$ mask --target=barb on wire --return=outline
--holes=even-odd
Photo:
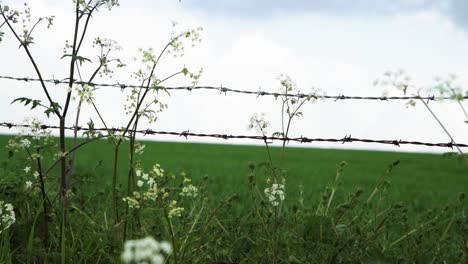
[[[301,93],[294,94],[260,91],[251,91],[227,88],[222,86],[184,86],[170,87],[162,86],[152,87],[155,89],[178,90],[182,91],[203,90],[214,90],[226,95],[228,92],[252,95],[256,95],[257,97],[264,96],[268,96],[279,97],[283,96],[292,97],[303,98],[332,99],[336,101],[343,100],[375,100],[379,101],[402,100],[415,100],[420,99],[429,101],[455,99],[449,96],[443,97],[435,97],[434,95],[428,96],[348,96],[340,94],[341,95],[321,95]],[[88,83],[75,80],[74,84],[87,84],[96,87],[107,87],[124,89],[135,88],[141,88],[140,85],[125,84],[117,83],[113,84],[109,83]],[[4,79],[29,82],[36,82],[41,80],[36,78],[0,76],[0,79]],[[67,79],[45,79],[44,82],[48,83],[52,83],[56,85],[61,84],[68,84]],[[458,100],[463,99],[468,99],[468,95],[461,98],[457,98]]]
[[[155,131],[151,129],[146,129],[144,130],[129,130],[128,132],[146,135],[166,135],[181,136],[187,139],[190,137],[215,138],[228,140],[229,139],[245,139],[260,140],[265,142],[280,141],[290,141],[302,143],[327,142],[338,143],[358,142],[365,143],[370,143],[392,145],[400,147],[402,145],[415,145],[433,147],[452,148],[456,146],[461,147],[468,147],[468,144],[456,144],[452,142],[446,143],[432,143],[416,141],[398,140],[379,140],[371,139],[355,138],[350,135],[346,135],[342,138],[315,138],[303,137],[303,136],[294,138],[294,137],[260,136],[238,135],[220,134],[198,133],[193,133],[188,130],[180,132],[164,131]],[[15,128],[27,128],[31,127],[30,125],[1,122],[0,127]],[[104,128],[93,128],[92,131],[102,131],[123,132],[124,128],[117,128],[113,127],[108,129]],[[59,126],[43,125],[42,124],[41,129],[59,129]],[[81,127],[76,127],[81,131],[87,131],[91,130],[87,128]],[[75,130],[74,125],[69,127],[65,127],[65,130]]]

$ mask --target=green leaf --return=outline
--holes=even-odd
[[[60,108],[61,109],[63,108],[56,102],[54,102],[51,106],[47,108],[44,112],[47,116],[49,119],[50,114],[55,112],[59,112]]]
[[[17,98],[12,101],[11,104],[18,102],[19,102],[25,105],[26,106],[30,104],[31,104],[31,109],[33,109],[37,107],[38,106],[43,106],[40,100],[36,100],[29,98],[23,97],[19,97],[21,98]]]
[[[84,62],[93,62],[88,58],[77,55],[75,57],[74,55],[74,59],[80,63],[80,67]],[[65,54],[60,58],[62,59],[67,57],[71,57],[73,58],[73,55],[71,54]]]
[[[284,137],[284,134],[281,132],[275,132],[271,135],[274,137]]]

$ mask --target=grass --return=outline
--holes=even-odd
[[[127,210],[121,199],[127,196],[128,158],[128,144],[122,145],[118,166],[118,207],[122,218],[114,226],[112,205],[114,201],[112,197],[113,144],[101,139],[85,146],[78,153],[76,169],[71,187],[67,227],[59,228],[61,211],[56,199],[60,176],[58,170],[48,175],[46,188],[52,201],[48,218],[44,220],[38,188],[31,192],[25,191],[25,181],[32,179],[22,171],[28,162],[23,152],[10,157],[6,148],[0,150],[0,190],[1,198],[14,204],[18,221],[2,237],[4,261],[12,254],[13,263],[56,263],[61,259],[63,263],[119,263],[123,240],[153,236],[158,240],[170,240],[175,249],[168,263],[310,263],[311,259],[318,263],[376,262],[380,263],[409,262],[413,263],[444,260],[462,262],[468,259],[468,247],[463,235],[468,224],[465,214],[466,201],[457,194],[468,191],[467,165],[458,159],[432,154],[301,148],[287,148],[284,164],[286,179],[286,199],[279,207],[271,206],[263,192],[264,188],[273,186],[265,182],[271,175],[269,168],[261,165],[267,160],[266,148],[262,146],[228,145],[166,142],[143,142],[146,146],[144,154],[139,157],[143,172],[149,172],[156,162],[166,171],[164,178],[156,178],[161,186],[168,188],[168,199],[160,197],[139,208]],[[200,189],[199,196],[192,198],[179,196],[181,187],[186,186],[180,172],[185,172]],[[171,220],[167,214],[171,201],[175,201],[185,209],[181,215]],[[378,180],[397,159],[401,162],[389,174],[391,186]],[[271,147],[272,163],[279,164],[281,148]],[[348,163],[340,175],[339,188],[335,184],[335,176],[342,160]],[[51,228],[48,243],[44,238],[44,223],[49,223]],[[0,146],[5,146],[11,137],[0,135]],[[121,238],[124,222],[128,229],[128,236]],[[45,167],[50,166],[51,160],[44,158]],[[178,175],[173,180],[171,174]]]
[[[370,190],[389,165],[396,160],[401,160],[400,164],[391,174],[392,189],[390,194],[393,200],[401,201],[417,212],[429,208],[442,206],[456,197],[457,193],[468,191],[467,166],[455,158],[446,158],[439,154],[430,154],[372,151],[302,148],[287,148],[285,160],[287,175],[288,196],[295,199],[299,192],[299,186],[303,185],[305,202],[318,200],[325,185],[333,180],[337,165],[342,161],[348,162],[343,174],[343,188],[350,192],[361,186],[364,190]],[[250,161],[258,164],[266,161],[266,152],[263,146],[230,145],[189,143],[160,142],[148,141],[142,159],[143,166],[149,169],[155,162],[159,163],[166,171],[174,173],[185,172],[196,181],[208,176],[208,192],[215,197],[226,197],[233,193],[238,193],[241,199],[246,195]],[[97,173],[92,181],[96,181],[98,186],[109,186],[112,172],[112,145],[104,140],[85,147],[78,154],[77,171],[81,173]],[[123,183],[127,174],[126,151],[123,148],[119,175]],[[273,160],[279,160],[280,148],[272,147]],[[0,146],[6,146],[9,136],[0,136]],[[5,159],[6,149],[1,152],[1,160]]]

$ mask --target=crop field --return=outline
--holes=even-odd
[[[286,148],[285,162],[288,191],[288,203],[298,199],[300,185],[303,189],[305,203],[316,204],[325,186],[334,180],[337,166],[342,160],[347,163],[341,179],[343,189],[349,192],[359,188],[370,192],[380,177],[392,162],[399,160],[401,164],[389,175],[392,186],[390,194],[393,200],[402,201],[416,212],[443,206],[456,198],[459,193],[468,191],[467,165],[455,158],[444,157],[440,154],[431,154],[353,150],[298,148]],[[248,193],[249,163],[260,164],[267,161],[265,147],[259,146],[164,142],[146,141],[145,155],[142,156],[143,167],[150,167],[157,162],[170,173],[177,174],[184,172],[195,181],[200,181],[207,176],[207,189],[215,201],[237,192],[242,200]],[[78,173],[88,174],[91,181],[95,183],[89,191],[110,188],[113,162],[112,155],[108,155],[112,150],[112,144],[104,140],[84,148],[78,160],[77,167]],[[127,175],[125,149],[120,159],[122,165],[119,173],[122,183]],[[272,147],[273,160],[279,159],[281,149]],[[0,136],[0,145],[5,147],[10,136]],[[7,151],[4,147],[1,153],[2,162],[6,161]],[[259,181],[266,181],[267,177],[259,177]]]
[[[362,215],[363,223],[342,219],[343,223],[333,228],[344,227],[348,230],[354,225],[363,229],[375,219],[389,219],[363,235],[366,240],[375,239],[374,243],[385,243],[378,255],[365,255],[358,257],[367,260],[390,262],[399,258],[388,252],[386,256],[380,252],[407,240],[416,243],[414,250],[436,243],[450,229],[450,233],[459,235],[449,219],[456,216],[465,202],[460,200],[460,193],[467,192],[468,180],[466,176],[467,165],[457,158],[434,154],[303,148],[291,147],[286,148],[282,176],[285,180],[284,197],[281,206],[283,216],[276,215],[261,201],[263,194],[256,196],[251,184],[258,185],[259,192],[269,185],[268,180],[271,176],[267,168],[268,155],[265,147],[257,146],[145,141],[145,148],[138,165],[140,169],[150,168],[156,163],[160,164],[168,178],[181,183],[173,187],[176,191],[185,184],[186,176],[197,187],[202,198],[181,204],[188,210],[187,215],[182,214],[180,221],[169,221],[178,225],[174,235],[196,251],[187,253],[194,262],[231,263],[255,261],[266,262],[265,258],[277,258],[269,247],[295,244],[288,249],[289,259],[283,259],[278,262],[310,263],[312,258],[318,258],[317,262],[344,261],[357,257],[349,252],[334,260],[333,248],[345,242],[336,242],[333,246],[326,240],[341,239],[342,233],[327,234],[328,216],[333,221],[343,205],[354,199],[358,190],[362,190],[363,202],[374,195],[373,191],[379,190],[377,206],[366,208],[366,203],[353,205],[350,214]],[[112,177],[113,171],[112,142],[101,140],[85,146],[79,154],[70,200],[69,223],[73,242],[70,249],[60,254],[77,262],[95,261],[104,263],[117,262],[115,249],[105,241],[114,240],[107,235],[112,229],[108,221],[112,214]],[[43,250],[33,251],[34,245],[40,248],[33,236],[41,236],[39,214],[33,212],[38,203],[26,200],[36,195],[23,193],[25,178],[23,174],[24,159],[15,152],[12,157],[6,147],[13,136],[0,136],[0,144],[3,148],[0,152],[1,171],[0,189],[7,200],[24,200],[27,210],[16,214],[24,219],[10,230],[18,235],[10,242],[19,246],[27,241],[28,249],[13,247],[15,260],[41,259],[53,261],[59,255],[49,254],[44,259]],[[153,210],[143,211],[136,210],[138,222],[129,221],[129,230],[135,235],[149,233],[156,237],[165,238],[168,226],[157,220],[159,213]],[[124,195],[127,185],[128,144],[123,144],[118,164],[117,190]],[[419,228],[403,231],[397,212],[387,212],[396,204],[403,206],[408,224]],[[431,258],[427,250],[411,255],[411,249],[401,249],[416,260],[426,260]],[[272,162],[278,164],[281,154],[281,147],[270,147]],[[260,217],[266,227],[277,231],[270,242],[265,230],[258,226]],[[59,170],[53,170],[48,181],[59,182]],[[419,239],[425,239],[426,245],[407,233],[420,231]],[[371,237],[370,233],[377,235],[380,227],[388,234],[383,237]],[[361,234],[349,233],[350,238],[359,243]],[[261,207],[257,217],[251,218],[257,206]],[[396,161],[400,162],[388,173],[387,168]],[[323,200],[331,212],[323,213]],[[214,248],[207,252],[200,248],[209,245]],[[330,187],[337,194],[330,200]],[[324,229],[324,234],[318,234],[316,228]],[[313,245],[307,246],[306,241],[315,241]],[[446,247],[453,247],[453,242],[447,242]],[[364,248],[366,252],[376,253],[369,248]],[[253,249],[245,249],[246,244],[250,244]],[[206,230],[213,220],[215,225]],[[262,249],[267,251],[266,255],[261,255]],[[314,250],[324,251],[323,256]],[[72,144],[72,140],[67,138],[67,144]],[[427,223],[432,223],[430,228],[426,229]],[[382,184],[382,175],[387,184]],[[15,190],[8,189],[16,184]],[[255,179],[248,178],[254,173]],[[338,171],[339,179],[335,180]]]

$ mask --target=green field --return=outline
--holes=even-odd
[[[13,263],[57,263],[60,255],[63,263],[119,263],[123,242],[152,235],[159,241],[170,240],[175,250],[168,263],[301,263],[393,263],[397,262],[424,263],[446,259],[450,263],[463,263],[468,257],[468,247],[463,233],[467,231],[466,202],[460,194],[468,191],[468,164],[455,157],[431,154],[304,148],[286,148],[283,166],[286,179],[285,199],[274,196],[282,201],[275,206],[265,188],[272,190],[275,184],[267,183],[267,178],[272,177],[271,168],[263,165],[268,159],[265,146],[255,146],[162,142],[146,142],[145,153],[137,158],[138,167],[148,173],[156,162],[166,171],[162,175],[150,176],[157,181],[156,199],[150,200],[140,199],[151,192],[142,185],[135,189],[138,196],[127,190],[129,157],[128,144],[122,144],[120,151],[116,189],[112,187],[114,145],[105,140],[97,140],[81,148],[77,154],[77,164],[67,196],[68,220],[64,235],[60,231],[60,215],[64,214],[59,199],[60,174],[57,168],[47,176],[45,189],[50,203],[49,212],[45,214],[47,203],[42,203],[39,185],[28,190],[26,182],[35,179],[23,169],[27,166],[35,166],[23,149],[11,155],[6,147],[0,150],[0,189],[1,199],[13,204],[17,220],[0,239],[3,255]],[[196,196],[184,196],[183,191],[188,184],[181,175],[183,171],[198,188]],[[280,164],[281,148],[269,147],[274,167]],[[397,159],[401,163],[385,178],[391,182],[390,186],[379,179]],[[340,186],[333,185],[338,166],[343,160],[347,163],[340,177]],[[43,164],[47,169],[53,161],[52,153],[44,153]],[[6,146],[11,136],[0,136],[0,145]],[[133,197],[138,201],[138,207],[132,207],[127,201]],[[173,208],[179,208],[183,211],[172,219]],[[59,241],[65,241],[63,249]]]
[[[303,185],[305,204],[316,204],[326,184],[333,181],[337,165],[342,161],[348,162],[342,177],[343,188],[350,192],[360,187],[366,192],[370,192],[379,178],[393,161],[400,160],[400,164],[390,175],[392,186],[390,194],[393,201],[401,201],[416,211],[442,206],[456,198],[459,192],[468,192],[468,166],[456,158],[448,158],[438,154],[429,154],[371,151],[301,148],[286,148],[285,163],[287,182],[287,200],[294,200],[298,197],[299,185]],[[144,155],[140,156],[145,167],[149,169],[155,163],[159,163],[167,172],[176,174],[184,171],[196,182],[208,176],[207,188],[210,196],[223,198],[235,193],[239,194],[241,201],[248,191],[249,162],[259,164],[267,160],[265,146],[256,146],[186,143],[164,142],[155,142],[147,141]],[[96,183],[89,187],[101,190],[110,189],[113,159],[113,145],[106,141],[100,141],[84,147],[78,155],[77,174],[96,175],[89,180]],[[123,184],[127,176],[127,158],[126,145],[121,150],[119,178]],[[272,147],[273,162],[278,162],[280,155],[280,148]],[[6,146],[9,136],[0,136],[0,146]],[[265,181],[267,177],[260,173],[256,176],[260,182]],[[1,151],[1,160],[5,161],[7,152],[5,148]]]

